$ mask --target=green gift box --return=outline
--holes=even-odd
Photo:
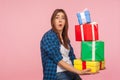
[[[81,44],[81,59],[85,61],[104,61],[104,42],[102,41],[82,41]]]

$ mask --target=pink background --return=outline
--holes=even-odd
[[[119,29],[120,30],[119,24],[120,20],[120,9],[119,11],[120,5],[120,1],[118,0],[42,0],[0,0],[0,80],[42,80],[42,69],[39,44],[42,36],[45,32],[51,28],[50,23],[50,19],[53,12],[56,8],[63,8],[66,12],[68,16],[69,22],[69,36],[75,53],[78,59],[80,56],[80,42],[76,42],[75,39],[75,32],[74,25],[78,24],[76,14],[78,11],[82,11],[84,8],[88,8],[90,10],[92,22],[94,21],[98,22],[99,28],[99,39],[105,42],[105,54],[106,66],[106,70],[104,70],[100,71],[100,73],[93,75],[82,75],[83,80],[119,80],[120,78],[119,76],[120,72],[120,63],[119,65],[120,56],[119,52],[120,46],[119,48],[120,42],[120,38],[117,36],[120,35]]]

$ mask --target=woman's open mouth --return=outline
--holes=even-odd
[[[60,28],[62,25],[63,24],[59,24]]]

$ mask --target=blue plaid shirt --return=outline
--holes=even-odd
[[[56,33],[51,29],[52,30],[48,30],[50,31],[46,32],[42,38],[41,43],[40,41],[41,56],[42,60],[43,72],[43,80],[56,80],[56,75],[57,65],[60,60],[62,60],[63,57],[62,56],[60,52],[60,42],[58,38]],[[70,43],[68,43],[70,47],[70,50],[69,55],[70,59],[72,62],[73,64],[73,60],[75,59],[75,57],[72,46],[71,47]]]

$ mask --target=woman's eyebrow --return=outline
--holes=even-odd
[[[61,16],[57,14],[56,16]]]
[[[61,15],[57,14],[56,17],[59,17]],[[65,17],[65,15],[62,15],[62,17]]]

